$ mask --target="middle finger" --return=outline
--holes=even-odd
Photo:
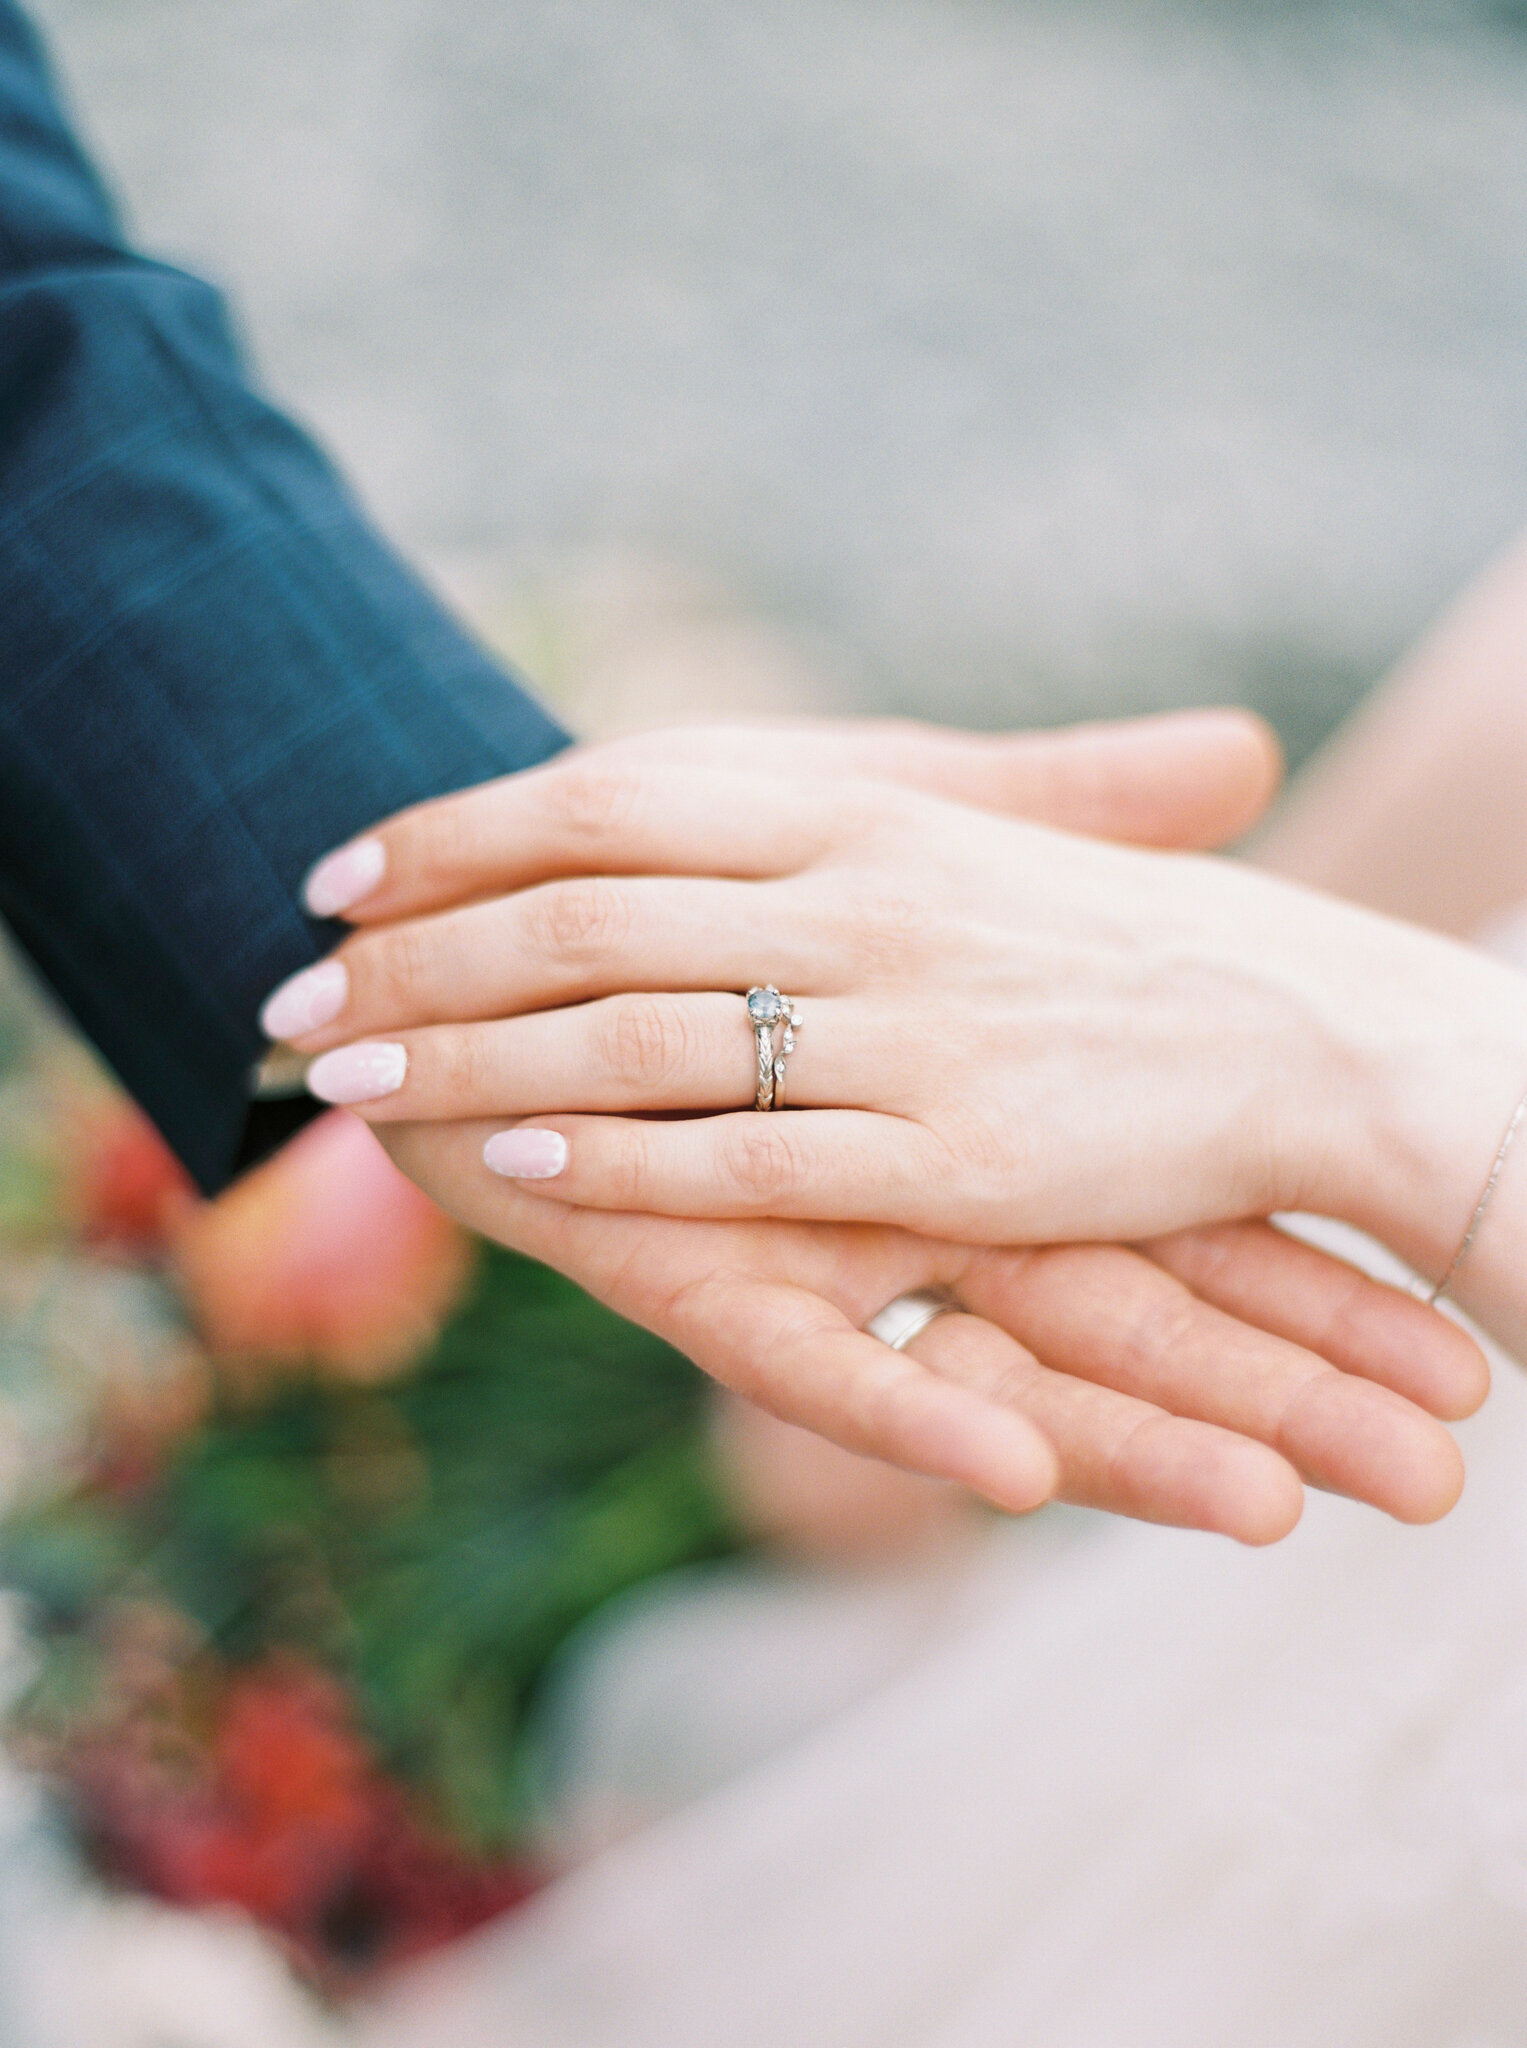
[[[694,990],[744,988],[756,982],[824,991],[845,986],[847,953],[837,919],[810,914],[799,884],[666,877],[594,877],[560,881],[448,913],[367,930],[352,937],[329,958],[291,978],[268,998],[260,1018],[267,1035],[315,1051],[361,1034],[444,1021],[504,1016],[630,989]]]

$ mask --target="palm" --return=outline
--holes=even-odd
[[[400,1166],[470,1226],[554,1266],[624,1315],[663,1336],[724,1385],[850,1449],[961,1482],[1007,1509],[1029,1509],[1049,1494],[1128,1515],[1221,1531],[1252,1543],[1276,1539],[1299,1518],[1302,1479],[1370,1501],[1406,1520],[1426,1520],[1450,1507],[1462,1480],[1456,1446],[1430,1413],[1463,1413],[1483,1395],[1482,1362],[1467,1337],[1416,1304],[1261,1225],[1185,1234],[1145,1253],[1112,1246],[993,1251],[954,1246],[881,1227],[759,1222],[696,1222],[580,1210],[490,1182],[477,1170],[484,1126],[414,1124],[379,1131]],[[863,1321],[899,1291],[946,1285],[975,1313],[942,1318],[900,1355],[860,1333]]]

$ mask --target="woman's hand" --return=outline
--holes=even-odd
[[[313,1067],[313,1091],[362,1109],[368,1120],[536,1119],[492,1138],[491,1165],[570,1204],[695,1216],[872,1221],[977,1243],[1138,1238],[1209,1220],[1306,1207],[1347,1217],[1442,1270],[1527,1065],[1527,994],[1519,977],[1463,949],[1227,864],[1082,840],[883,784],[782,778],[577,757],[458,798],[388,839],[386,903],[397,912],[492,875],[516,893],[359,933],[266,1011],[310,1052],[363,1036]],[[805,1018],[787,1076],[793,1114],[752,1113],[753,1040],[739,990],[765,980],[790,990]],[[732,1112],[661,1122],[653,1112]]]

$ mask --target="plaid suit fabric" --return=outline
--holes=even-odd
[[[291,1127],[291,1107],[250,1105],[246,1078],[261,1049],[256,1007],[275,982],[318,956],[335,934],[300,913],[297,885],[316,857],[399,806],[538,761],[565,744],[565,735],[448,618],[371,530],[315,446],[249,386],[215,291],[127,249],[106,193],[65,128],[32,30],[0,0],[0,909],[47,980],[203,1185],[212,1191]]]

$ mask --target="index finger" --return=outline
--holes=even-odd
[[[656,873],[763,879],[800,871],[857,818],[870,816],[869,796],[850,783],[825,788],[792,777],[640,760],[598,750],[579,753],[406,810],[317,864],[304,884],[304,901],[314,916],[345,914],[354,922],[372,923],[410,916],[566,876]]]
[[[899,719],[666,729],[558,757],[554,762],[404,811],[316,864],[304,892],[312,914],[369,922],[425,912],[557,874],[641,867],[750,876],[781,872],[782,844],[769,810],[717,807],[721,775],[832,783],[836,804],[844,782],[887,783],[1006,815],[1118,841],[1185,849],[1218,847],[1251,827],[1277,787],[1281,763],[1276,741],[1264,722],[1236,708],[1185,711],[1029,733],[972,733]],[[655,775],[689,808],[690,824],[670,814],[659,837],[642,842],[646,809],[636,798]],[[817,787],[805,821],[796,812],[791,832],[819,832],[827,807]],[[696,821],[691,800],[702,776],[709,795]]]

